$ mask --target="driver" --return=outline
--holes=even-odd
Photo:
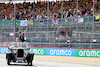
[[[21,42],[19,41],[24,42],[25,42],[24,35],[27,31],[28,27],[27,25],[26,27],[26,31],[25,29],[24,34],[21,30],[19,33],[20,33],[20,38],[19,36],[18,42]]]

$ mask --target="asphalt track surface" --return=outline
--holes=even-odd
[[[96,67],[98,66],[94,66],[86,65],[78,64],[64,63],[53,62],[43,61],[35,61],[34,59],[33,64],[33,66],[27,66],[27,63],[10,63],[13,65],[7,65],[7,61],[4,59],[0,59],[0,67]]]

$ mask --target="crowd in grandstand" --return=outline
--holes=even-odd
[[[74,2],[68,1],[63,1],[63,12],[62,11],[62,3],[61,1],[57,2],[49,2],[49,17],[50,19],[55,18],[61,18],[61,14],[63,13],[63,19],[64,18],[72,18],[77,17],[77,15],[78,14],[78,16],[79,17],[93,16],[93,2],[90,0],[86,1],[84,0],[80,0],[78,3],[78,13],[77,14],[77,7],[75,6],[77,6],[76,2],[72,1]],[[30,3],[23,2],[25,3],[20,3],[16,4],[16,20],[27,20],[25,19],[30,20],[36,20],[43,19],[47,19],[47,2]],[[0,21],[5,20],[13,20],[15,19],[14,14],[14,5],[13,3],[9,3],[5,4],[6,3],[0,3]],[[97,15],[99,15],[100,18],[100,2],[96,2],[95,5],[94,9],[95,13],[95,17]]]

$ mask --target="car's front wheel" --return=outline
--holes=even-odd
[[[7,64],[10,65],[10,61],[11,60],[7,59]]]

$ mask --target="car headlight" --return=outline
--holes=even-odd
[[[25,49],[24,51],[26,54],[29,50],[30,49]]]
[[[17,50],[15,49],[12,50],[14,51],[12,52],[17,53]]]
[[[25,57],[28,53],[30,51],[28,50],[30,49],[25,49],[24,52]]]

